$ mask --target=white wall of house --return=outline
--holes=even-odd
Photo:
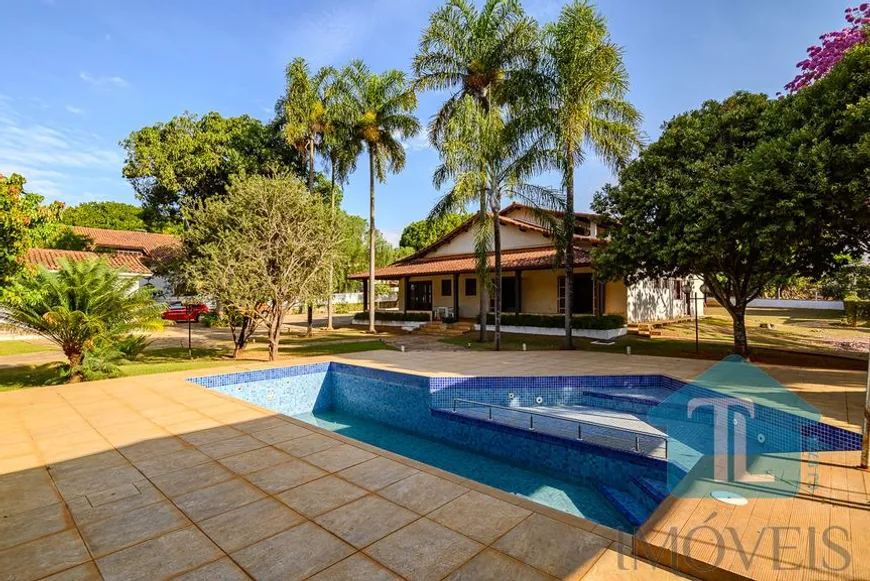
[[[547,247],[552,245],[552,239],[546,237],[540,232],[528,230],[522,232],[519,228],[502,226],[501,230],[502,246],[503,251],[525,248]],[[441,256],[471,254],[475,252],[475,229],[473,227],[457,235],[454,239],[430,252],[426,256]]]
[[[627,290],[627,317],[629,322],[635,323],[674,319],[694,314],[697,305],[699,315],[704,315],[704,308],[701,291],[702,281],[694,280],[692,296],[699,297],[694,301],[687,299],[681,289],[684,280],[668,278],[647,279],[629,286]]]

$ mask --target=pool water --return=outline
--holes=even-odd
[[[630,531],[634,528],[612,504],[598,492],[593,483],[560,479],[546,473],[519,466],[398,430],[384,424],[375,422],[345,412],[328,411],[301,414],[294,417],[300,420],[327,430],[347,436],[461,476],[523,497],[558,510],[594,521],[619,530]]]
[[[686,412],[691,401],[715,401],[728,395],[664,376],[430,377],[334,362],[327,362],[195,378],[196,383],[321,427],[586,519],[629,532],[644,522],[703,457],[716,453],[713,412],[708,409],[695,411],[690,419]],[[783,452],[799,452],[812,440],[812,450],[851,450],[860,448],[860,436],[784,410],[758,405],[752,418],[745,421],[745,455],[774,457]],[[721,364],[700,378],[719,389],[735,384],[735,369],[716,370]],[[764,388],[766,376],[746,383]],[[778,479],[786,483],[799,481],[782,473]]]

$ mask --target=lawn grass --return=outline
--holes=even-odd
[[[378,336],[373,335],[361,330],[347,329],[338,329],[333,331],[316,330],[312,337],[305,336],[304,332],[288,332],[282,335],[281,339],[282,343],[306,343],[306,344],[338,341],[359,340],[370,340]]]
[[[870,328],[864,327],[853,328],[845,326],[842,322],[843,312],[834,310],[773,308],[748,308],[746,314],[747,337],[751,347],[756,346],[827,352],[842,352],[849,349],[842,344],[847,343],[858,346],[860,351],[866,352],[865,346],[870,338]],[[732,339],[732,320],[723,307],[707,306],[706,316],[699,320],[699,335],[701,340],[716,341],[730,343]],[[662,326],[662,338],[694,340],[695,332],[694,320]],[[773,324],[775,328],[762,328],[761,324]]]
[[[574,345],[579,350],[607,353],[625,354],[630,346],[632,354],[666,357],[675,357],[710,360],[721,360],[732,353],[732,344],[728,342],[701,341],[697,353],[694,340],[656,337],[652,339],[630,334],[620,338],[611,345],[593,344],[592,340],[584,338],[574,338]],[[867,355],[844,357],[822,352],[811,353],[754,345],[751,358],[755,363],[836,369],[864,370],[867,366]],[[511,334],[502,333],[501,349],[505,351],[519,351],[525,345],[527,350],[558,350],[562,348],[563,338],[559,336],[550,336]],[[491,334],[487,343],[477,342],[478,334],[474,332],[465,335],[440,339],[441,342],[459,346],[474,350],[492,350]]]
[[[231,350],[220,348],[194,348],[190,354],[186,348],[173,347],[167,348],[147,349],[137,360],[120,365],[120,377],[126,377],[201,369],[237,364],[241,361],[230,358]],[[63,365],[59,362],[39,365],[25,365],[0,368],[0,392],[51,384],[60,375]],[[365,341],[329,343],[302,344],[297,346],[285,345],[280,346],[280,354],[301,357],[325,356],[394,348],[377,339],[370,339]],[[266,348],[259,344],[245,351],[264,357]]]
[[[18,355],[41,352],[50,351],[57,348],[52,345],[41,343],[37,343],[24,340],[4,340],[0,342],[0,357],[5,356]]]
[[[137,360],[120,365],[120,376],[125,377],[196,369],[237,363],[237,361],[226,358],[230,351],[223,349],[193,349],[191,360],[187,348],[163,348],[146,350]],[[5,391],[51,384],[60,374],[63,364],[55,362],[41,365],[24,365],[4,368],[0,368],[0,391]]]
[[[307,357],[337,355],[376,350],[395,350],[395,347],[386,344],[379,339],[369,339],[362,341],[320,342],[310,340],[299,345],[287,345],[283,343],[278,349],[281,354],[299,357]],[[256,347],[248,351],[266,351],[268,347]]]

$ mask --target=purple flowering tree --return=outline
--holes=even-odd
[[[785,85],[786,90],[793,93],[811,84],[824,76],[838,63],[849,48],[868,39],[868,24],[870,24],[870,4],[863,2],[860,6],[847,8],[845,12],[845,18],[848,25],[841,30],[829,32],[820,36],[821,44],[809,47],[807,51],[808,58],[796,64],[801,71],[792,81]]]

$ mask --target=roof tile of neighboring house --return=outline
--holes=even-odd
[[[151,271],[143,264],[139,256],[122,253],[103,253],[35,248],[29,250],[25,258],[29,264],[40,265],[49,270],[57,270],[61,259],[77,262],[93,258],[101,258],[107,260],[111,267],[126,273],[145,275],[152,275]]]
[[[376,276],[381,279],[397,278],[405,276],[467,273],[476,271],[476,257],[472,254],[422,258],[402,261],[376,270]],[[554,267],[555,249],[546,247],[506,251],[502,253],[502,266],[504,270],[542,269]],[[575,266],[587,266],[591,264],[591,256],[588,248],[581,248],[575,247],[574,262]],[[364,279],[368,277],[368,272],[360,272],[347,277],[353,279]],[[490,267],[494,266],[494,254],[490,253],[488,261]]]
[[[74,226],[73,232],[91,239],[96,247],[124,250],[134,250],[149,254],[156,248],[179,245],[180,241],[178,237],[172,235],[133,231],[126,231],[94,228]]]

